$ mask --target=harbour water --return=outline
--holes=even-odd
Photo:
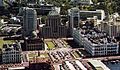
[[[106,66],[109,66],[107,67],[111,69],[109,70],[120,70],[120,61],[107,61],[109,62],[104,62]]]

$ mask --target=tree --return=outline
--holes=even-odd
[[[45,22],[47,18],[47,16],[42,16],[41,20],[42,24],[45,24]]]

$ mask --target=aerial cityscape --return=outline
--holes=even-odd
[[[0,70],[120,70],[120,1],[118,0],[0,0]]]

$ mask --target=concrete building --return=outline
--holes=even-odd
[[[31,8],[28,8],[26,7],[23,13],[23,35],[26,36],[31,36],[32,32],[36,30],[37,28],[37,14],[35,10]]]
[[[116,13],[115,13],[110,16],[108,21],[104,21],[99,24],[98,23],[98,28],[102,31],[104,31],[109,34],[110,37],[119,37],[120,35],[120,16]]]
[[[25,39],[24,41],[25,47],[22,48],[26,51],[28,51],[41,50],[42,50],[46,49],[44,48],[44,44],[43,40],[42,40],[38,38],[33,38],[31,39]]]
[[[76,60],[72,61],[64,61],[62,64],[63,68],[66,70],[87,70],[87,69],[79,60]]]
[[[19,48],[20,46],[17,44],[5,44],[3,45],[2,54],[2,63],[21,63],[22,59],[21,52]]]
[[[48,16],[47,19],[46,25],[42,27],[42,33],[44,38],[62,38],[66,37],[66,32],[67,34],[66,30],[67,32],[67,27],[61,23],[61,19],[60,14],[57,14],[59,13],[55,11],[51,11]]]
[[[88,60],[88,61],[93,68],[93,70],[110,70],[104,63],[99,60],[93,60],[92,59]]]
[[[70,35],[71,36],[74,28],[80,27],[79,26],[80,21],[79,23],[80,19],[80,15],[79,10],[80,12],[79,8],[75,7],[76,8],[71,8],[73,9],[69,10],[69,15],[68,13],[69,18],[68,21],[69,19],[68,30],[68,35]]]
[[[104,18],[105,20],[105,14],[104,10],[88,11],[80,10],[78,9],[80,8],[75,7],[73,8],[72,8],[68,10],[69,22],[69,33],[72,34],[73,30],[73,28],[75,28],[79,27],[80,21],[85,20],[87,20],[89,18],[95,18],[95,20],[102,21],[103,21]]]
[[[80,12],[79,8],[75,7],[76,8],[72,8],[69,12],[69,27],[72,28],[77,28],[79,25],[80,17],[80,13],[78,12]]]
[[[80,44],[78,45],[83,45],[86,51],[87,51],[93,56],[98,56],[107,55],[111,55],[118,54],[119,49],[119,45],[117,41],[115,41],[117,40],[113,38],[108,36],[105,32],[102,32],[95,27],[92,27],[88,25],[84,25],[79,29],[74,29],[73,32],[73,37],[76,42]]]

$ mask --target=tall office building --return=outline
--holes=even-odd
[[[37,14],[35,10],[31,8],[25,8],[23,16],[23,35],[26,36],[31,36],[34,30],[35,31],[37,28]]]
[[[71,37],[73,30],[73,28],[75,28],[79,27],[80,15],[79,10],[80,12],[79,8],[75,7],[76,8],[73,8],[67,11],[70,13],[68,13],[69,17],[69,24],[68,35],[70,35]]]
[[[100,10],[90,11],[79,10],[79,8],[75,7],[76,8],[72,8],[68,10],[68,15],[71,17],[78,17],[79,16],[80,19],[83,20],[90,18],[96,17],[98,20],[103,21],[105,18],[105,14],[104,10]],[[79,14],[80,15],[78,15],[78,14]],[[71,22],[72,22],[72,21],[71,20]]]
[[[43,37],[46,38],[61,38],[64,37],[62,38],[66,37],[66,35],[67,27],[62,24],[61,22],[61,18],[59,14],[57,14],[59,13],[55,11],[51,11],[48,16],[46,25],[44,27],[43,25],[42,31]]]
[[[75,7],[76,8],[72,8],[70,11],[71,13],[69,15],[69,19],[70,23],[69,21],[70,25],[69,23],[70,28],[77,28],[79,25],[80,15],[79,10],[80,12],[79,8]]]
[[[95,18],[93,17],[98,18],[95,20],[99,19],[97,20],[102,21],[105,19],[105,14],[104,10],[88,11],[80,10],[78,9],[80,8],[75,7],[73,8],[72,8],[68,10],[69,22],[69,30],[70,32],[68,33],[72,34],[73,30],[73,28],[75,28],[79,27],[79,24],[81,20],[87,20],[89,18]]]

